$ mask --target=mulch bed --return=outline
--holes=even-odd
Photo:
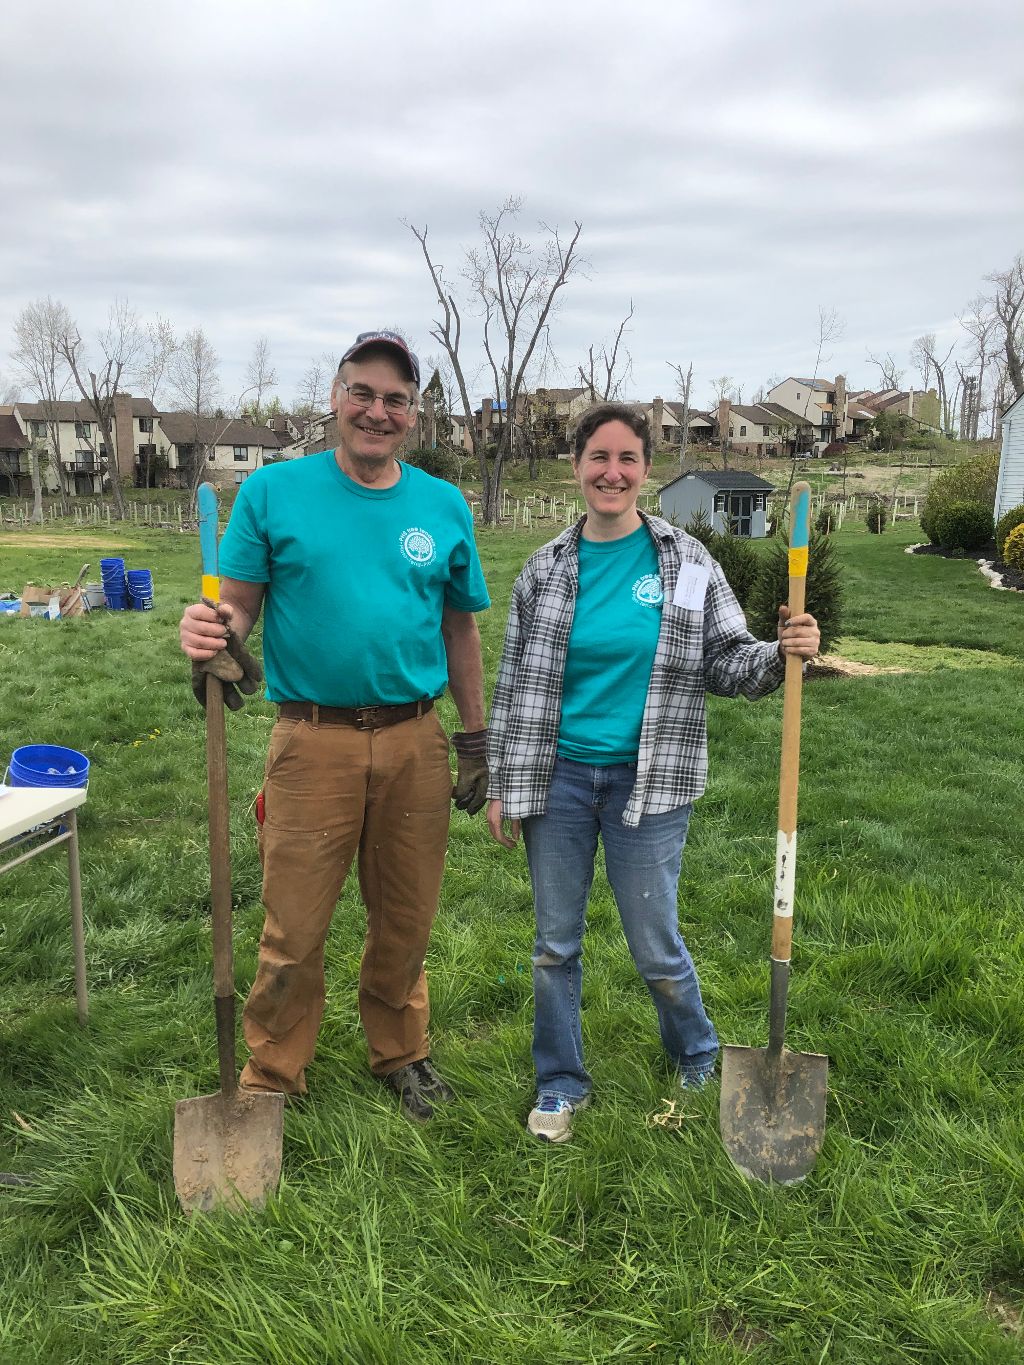
[[[968,554],[958,552],[931,544],[918,545],[912,552],[917,555],[938,555],[948,559],[984,559],[990,562],[993,571],[1002,575],[1002,586],[1024,592],[1024,574],[1009,567],[997,557],[995,541],[991,540],[987,544]]]

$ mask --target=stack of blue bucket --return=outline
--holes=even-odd
[[[106,558],[100,560],[101,571],[104,595],[108,608],[112,610],[125,610],[129,608],[128,587],[123,558]]]
[[[132,609],[142,611],[153,609],[153,586],[151,569],[134,569],[127,571],[127,589]]]
[[[85,755],[66,747],[47,745],[28,745],[14,749],[9,766],[10,785],[17,787],[82,787],[88,784],[89,760]]]

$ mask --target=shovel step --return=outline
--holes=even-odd
[[[255,1093],[236,1090],[230,1097],[220,1093],[176,1102],[175,1110],[173,1170],[176,1193],[184,1213],[207,1212],[219,1207],[238,1212],[249,1206],[259,1209],[278,1184],[282,1162],[284,1095],[273,1093]]]

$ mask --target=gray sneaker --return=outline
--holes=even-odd
[[[447,1103],[455,1099],[454,1090],[439,1076],[429,1057],[411,1063],[383,1077],[384,1082],[400,1096],[402,1114],[415,1122],[427,1122],[433,1117],[435,1105]]]
[[[572,1136],[572,1120],[574,1113],[588,1106],[590,1102],[590,1095],[585,1096],[574,1102],[551,1092],[538,1093],[536,1104],[528,1116],[527,1129],[534,1136],[543,1141],[560,1144],[570,1141]]]

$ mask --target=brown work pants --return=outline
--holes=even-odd
[[[357,850],[359,881],[368,919],[359,983],[359,1005],[373,1072],[381,1077],[428,1054],[429,998],[423,963],[439,897],[449,821],[451,784],[447,739],[435,711],[374,732],[283,718],[272,731],[264,781],[265,821],[260,835],[265,915],[257,975],[244,1010],[242,1025],[251,1056],[241,1076],[242,1085],[305,1094],[305,1067],[312,1059],[325,1004],[324,947],[336,902]]]

